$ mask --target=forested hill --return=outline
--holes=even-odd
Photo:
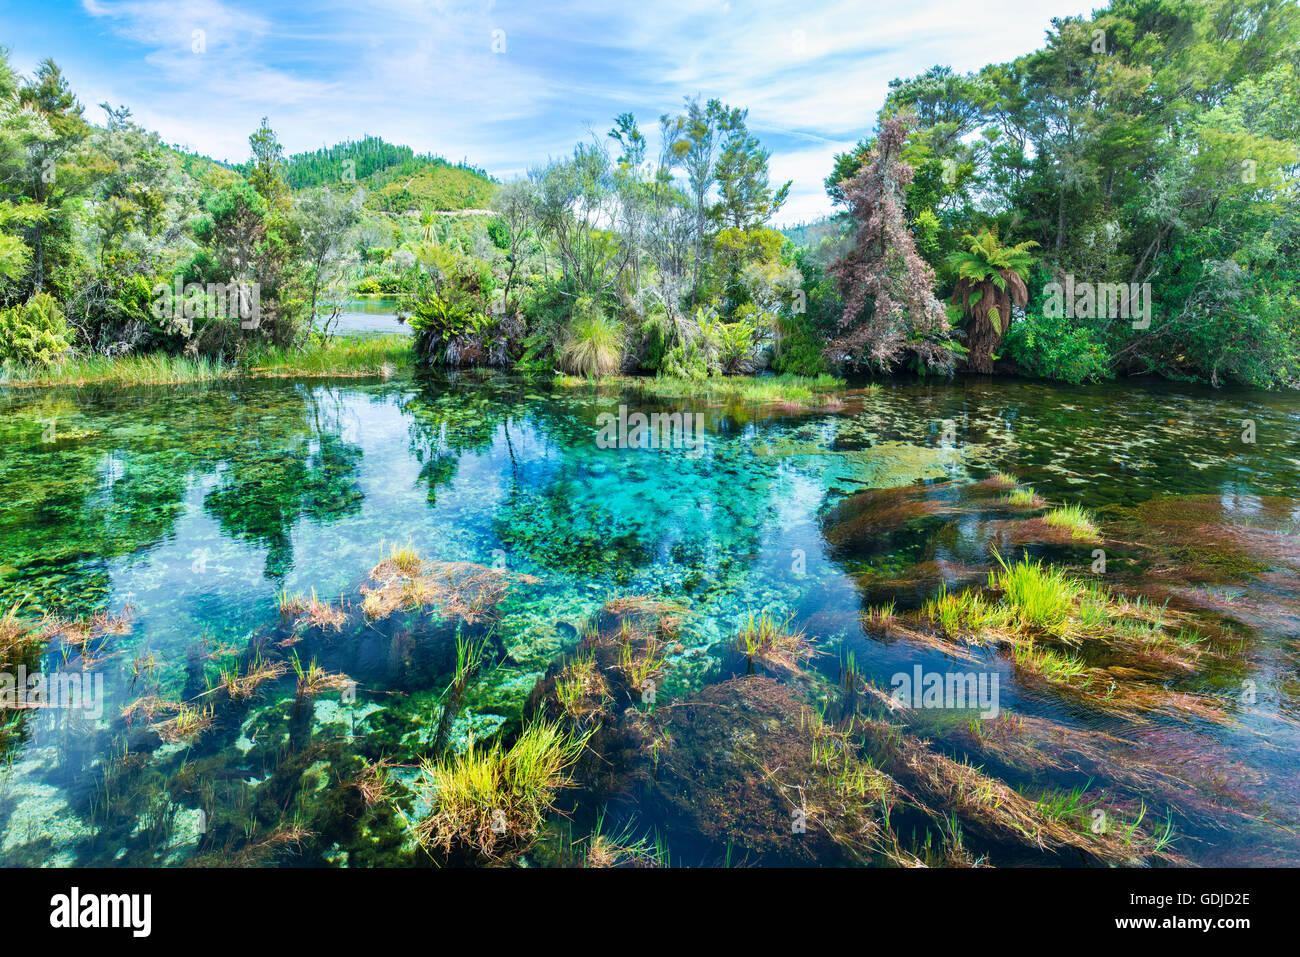
[[[377,211],[401,213],[429,208],[436,210],[456,210],[485,207],[490,201],[497,187],[485,171],[464,162],[454,164],[441,157],[417,153],[409,146],[393,144],[373,135],[289,156],[283,162],[282,173],[286,183],[294,191],[326,185],[354,183],[362,187],[366,195],[366,207]],[[251,163],[232,167],[245,176],[251,170]],[[184,154],[193,161],[205,159]]]
[[[351,180],[359,181],[379,171],[413,159],[416,154],[411,147],[385,142],[381,137],[367,136],[358,141],[349,140],[332,146],[293,155],[287,158],[284,165],[284,177],[290,188],[294,190]]]
[[[832,216],[826,216],[809,222],[805,222],[780,228],[779,232],[787,238],[797,247],[809,247],[814,246],[826,238],[839,235],[842,230],[842,217]]]

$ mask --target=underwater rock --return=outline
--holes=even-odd
[[[673,642],[683,614],[681,606],[637,596],[608,601],[584,630],[583,637],[572,655],[555,659],[533,689],[523,711],[533,719],[568,722],[592,736],[574,771],[577,778],[584,781],[592,794],[603,795],[628,791],[627,772],[636,766],[645,740],[645,720],[637,706],[652,707],[659,697],[669,654],[681,648]]]
[[[880,812],[898,796],[893,780],[856,757],[843,738],[826,725],[797,695],[792,687],[765,676],[725,680],[665,709],[657,734],[653,774],[646,777],[644,806],[660,809],[658,823],[673,835],[692,835],[700,852],[721,856],[728,848],[733,862],[769,865],[797,865],[862,863],[888,854],[894,843]]]

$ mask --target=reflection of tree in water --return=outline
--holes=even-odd
[[[7,449],[0,461],[0,605],[7,607],[22,598],[25,612],[62,612],[81,616],[104,606],[110,591],[107,566],[112,559],[142,549],[171,533],[189,480],[183,468],[174,468],[188,433],[189,413],[175,422],[165,421],[166,410],[161,410],[158,430],[141,441],[141,455],[132,450],[133,442],[102,431],[104,424],[98,417],[106,404],[110,413],[127,409],[132,417],[149,415],[132,407],[139,402],[86,389],[73,400],[63,391],[50,391],[34,401],[9,404],[0,417],[0,441]]]
[[[256,426],[259,442],[234,448],[225,460],[220,484],[206,495],[204,505],[227,534],[268,547],[266,575],[281,579],[293,565],[291,530],[304,516],[327,522],[359,511],[364,495],[357,482],[363,450],[341,438],[341,405],[337,394],[325,394],[334,401],[323,415],[319,392],[312,390],[303,392],[303,415],[283,418],[283,429],[267,429],[260,416]]]
[[[724,575],[731,563],[749,564],[760,552],[761,530],[770,524],[776,462],[752,457],[747,447],[728,437],[741,434],[737,422],[725,417],[712,424],[716,444],[713,456],[687,461],[675,451],[632,453],[598,449],[596,416],[627,400],[649,409],[644,397],[606,396],[594,404],[589,397],[550,394],[538,384],[496,376],[484,382],[472,377],[428,379],[418,392],[400,401],[401,410],[410,417],[410,449],[433,502],[440,488],[453,482],[463,456],[493,454],[500,463],[505,497],[495,514],[491,532],[512,557],[577,576],[622,577],[651,566],[658,558],[693,569]],[[628,470],[616,497],[592,498],[588,470]],[[678,475],[695,477],[689,496],[671,494]],[[539,444],[548,449],[545,455],[536,454]]]
[[[85,615],[104,607],[110,596],[109,565],[114,559],[143,550],[171,536],[192,480],[228,466],[207,505],[228,532],[271,547],[270,570],[287,568],[290,526],[303,514],[329,520],[356,510],[361,496],[356,479],[361,449],[342,441],[337,405],[322,411],[318,392],[275,383],[246,388],[177,387],[166,390],[80,390],[74,400],[58,390],[8,406],[0,417],[0,440],[7,449],[0,461],[0,603],[6,607],[23,598],[25,610]],[[43,441],[43,422],[54,421],[56,441]]]
[[[548,455],[543,462],[525,451],[540,441],[554,448],[570,450],[594,437],[594,422],[582,422],[563,401],[539,399],[536,388],[528,389],[516,381],[499,378],[461,383],[454,378],[427,382],[424,389],[404,402],[401,409],[410,416],[411,453],[421,464],[421,476],[428,486],[429,501],[435,501],[438,489],[454,480],[462,457],[499,449],[508,463],[507,496],[492,527],[504,548],[537,564],[575,574],[592,573],[612,562],[628,570],[645,565],[651,557],[633,534],[610,534],[616,519],[609,509],[594,503],[579,504],[579,483],[564,477],[570,473],[563,464],[576,458],[571,450],[560,459]]]
[[[409,417],[410,452],[420,465],[419,477],[426,483],[430,504],[436,501],[438,489],[454,480],[462,454],[479,454],[490,449],[500,434],[514,460],[514,439],[511,434],[512,425],[529,426],[537,413],[536,400],[529,401],[525,390],[520,384],[500,380],[481,382],[463,374],[424,379],[419,392],[398,402],[400,410]]]

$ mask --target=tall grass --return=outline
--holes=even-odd
[[[330,376],[388,376],[411,362],[413,355],[413,339],[408,335],[395,333],[379,336],[343,336],[332,339],[327,343],[314,343],[303,348],[265,348],[252,354],[241,363],[247,374],[254,376],[292,376],[299,377]]]
[[[316,342],[300,348],[264,347],[236,361],[158,353],[133,354],[117,357],[91,356],[67,358],[61,362],[47,366],[6,365],[0,372],[0,384],[18,387],[104,385],[165,385],[206,382],[239,377],[387,376],[410,363],[413,355],[411,337],[401,334],[367,337],[338,337],[326,343]]]
[[[1002,592],[1003,600],[1018,623],[1054,632],[1060,634],[1072,620],[1075,604],[1087,590],[1084,585],[1070,578],[1059,568],[1044,566],[1041,561],[1032,562],[1026,557],[1018,564],[1010,565],[998,554],[997,559],[1002,569],[989,572],[989,586]]]
[[[829,374],[807,377],[786,374],[773,376],[714,376],[701,381],[661,377],[634,380],[635,386],[646,393],[665,398],[677,398],[701,395],[755,402],[778,402],[797,404],[823,401],[846,386],[845,381]]]
[[[567,341],[560,350],[560,363],[567,371],[585,377],[599,377],[611,375],[619,370],[622,360],[622,330],[617,321],[595,310],[591,310],[575,319]]]
[[[807,406],[827,406],[837,402],[835,393],[846,388],[846,381],[827,374],[810,377],[783,374],[754,376],[741,375],[727,376],[711,376],[702,380],[669,377],[623,376],[604,376],[598,384],[624,389],[633,389],[647,396],[664,399],[696,398],[700,397],[754,403],[778,403]],[[589,384],[587,380],[570,376],[558,376],[556,381],[560,386],[571,386]]]
[[[0,374],[0,384],[14,386],[118,384],[162,385],[210,381],[231,376],[235,367],[204,357],[195,358],[158,353],[140,355],[134,354],[114,358],[99,356],[66,359],[62,362],[49,365],[21,366],[7,366],[4,374]]]
[[[433,811],[419,824],[415,833],[425,848],[439,848],[448,853],[458,847],[492,859],[526,848],[551,806],[556,792],[567,783],[569,769],[584,747],[588,736],[573,736],[557,723],[537,722],[527,727],[507,751],[498,741],[485,750],[472,744],[464,754],[422,766]]]

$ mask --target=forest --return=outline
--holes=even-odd
[[[592,377],[636,374],[691,381],[741,374],[1010,374],[1080,383],[1138,375],[1279,389],[1300,387],[1300,153],[1300,14],[1294,4],[1265,0],[1120,0],[1086,18],[1057,18],[1037,51],[966,74],[942,65],[894,82],[856,147],[837,156],[824,182],[837,214],[784,231],[775,225],[788,194],[744,108],[692,93],[678,110],[647,122],[629,113],[514,181],[369,136],[290,157],[267,122],[250,135],[248,160],[234,166],[171,147],[133,120],[129,107],[84,104],[52,59],[25,77],[0,58],[0,354],[6,380],[53,376],[87,362],[163,356],[178,376],[193,362],[226,368],[331,348],[342,303],[358,295],[392,295],[412,331],[416,362]],[[219,291],[230,283],[257,286],[257,322],[225,309]]]

